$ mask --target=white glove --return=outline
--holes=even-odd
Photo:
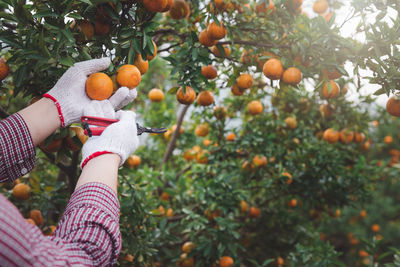
[[[47,93],[44,96],[54,101],[58,110],[62,127],[66,127],[75,122],[79,122],[81,117],[83,114],[83,109],[89,105],[92,100],[87,95],[85,89],[85,85],[88,75],[101,71],[107,68],[111,62],[109,58],[102,58],[100,59],[95,59],[81,62],[74,64],[74,66],[68,69],[52,89]],[[111,103],[116,110],[120,109],[135,99],[137,95],[136,89],[130,90],[126,87],[122,87],[116,92],[123,91],[116,97],[112,97]]]
[[[139,145],[139,140],[137,136],[136,115],[133,111],[119,111],[115,114],[115,118],[120,121],[112,124],[106,128],[100,136],[94,136],[89,138],[84,145],[82,149],[82,157],[81,168],[83,168],[89,160],[103,154],[112,153],[118,154],[121,158],[120,167],[124,163],[127,158],[136,150]],[[107,118],[113,118],[112,114],[108,114],[110,111],[108,104],[103,105],[102,101],[97,101],[88,109],[89,115],[94,109],[96,113],[96,116],[102,115],[112,115]],[[96,111],[97,107],[104,110],[100,112]]]

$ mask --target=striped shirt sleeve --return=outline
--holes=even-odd
[[[105,185],[97,183],[91,183],[82,186],[73,194],[61,220],[53,236],[49,237],[43,235],[39,228],[26,222],[15,206],[0,194],[0,258],[1,266],[109,266],[115,264],[121,248],[121,240],[119,228],[119,203],[116,194]]]
[[[28,128],[22,117],[17,113],[1,121],[0,122],[0,182],[13,181],[31,171],[34,167],[36,154],[34,145]]]

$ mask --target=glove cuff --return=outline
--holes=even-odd
[[[52,96],[47,93],[42,96],[45,98],[47,98],[51,100],[55,103],[59,116],[61,123],[61,127],[64,128],[65,128],[65,124],[64,117],[62,113],[61,107],[58,101]]]
[[[100,151],[96,152],[92,154],[86,158],[82,160],[81,167],[82,170],[88,162],[92,159],[97,157],[101,155],[108,154],[112,154],[112,152],[106,151]]]

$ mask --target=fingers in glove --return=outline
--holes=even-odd
[[[87,107],[85,107],[83,112],[84,116],[101,117],[103,115],[101,110],[99,107],[99,101],[97,101],[93,100]],[[98,110],[100,109],[100,111]]]
[[[127,122],[131,123],[136,124],[136,113],[132,111],[125,111],[121,110],[116,113],[116,115],[117,119],[121,122]]]
[[[102,57],[104,58],[89,60],[77,63],[74,66],[78,68],[83,74],[88,75],[92,74],[96,72],[102,71],[108,68],[111,62],[110,58],[106,57]]]
[[[121,87],[115,92],[113,96],[111,96],[109,100],[112,105],[114,109],[118,107],[126,98],[129,94],[129,90],[130,91],[127,87]]]
[[[131,91],[130,89],[128,94],[120,103],[115,109],[117,110],[121,109],[127,105],[135,100],[137,96],[137,91],[136,89],[132,89]]]

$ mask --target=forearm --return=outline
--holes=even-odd
[[[94,158],[88,161],[84,167],[77,183],[76,188],[77,189],[85,184],[94,182],[99,183],[106,185],[110,188],[115,192],[117,192],[117,185],[118,169],[121,159],[119,155],[115,154],[105,154]]]
[[[54,132],[61,124],[58,112],[54,102],[47,98],[43,98],[38,101],[22,110],[18,112],[19,114],[24,120],[28,128],[35,146],[39,144]]]

